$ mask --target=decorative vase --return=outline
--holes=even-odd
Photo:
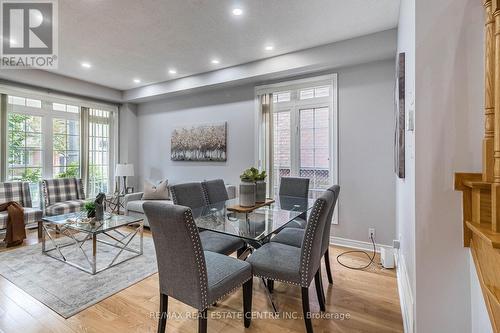
[[[250,207],[255,206],[256,200],[256,184],[252,182],[241,182],[239,188],[239,202],[240,206],[245,207]]]
[[[100,221],[104,220],[104,205],[97,203],[96,202],[95,212],[95,216],[96,220]]]
[[[256,182],[256,201],[257,203],[261,203],[265,202],[266,198],[266,182],[262,180]]]

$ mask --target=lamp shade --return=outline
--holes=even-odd
[[[133,164],[117,164],[116,167],[115,172],[115,176],[134,176],[134,169]]]

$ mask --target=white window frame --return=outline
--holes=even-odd
[[[329,135],[330,145],[330,168],[331,172],[330,179],[330,184],[338,184],[339,174],[339,160],[338,147],[339,143],[338,118],[338,84],[337,73],[331,74],[259,86],[255,87],[255,120],[257,125],[255,131],[255,150],[254,152],[256,165],[261,166],[261,160],[260,151],[261,139],[259,134],[261,131],[262,118],[260,112],[259,102],[257,96],[265,94],[288,91],[291,90],[291,101],[287,102],[273,103],[273,113],[286,111],[290,111],[292,127],[291,131],[291,170],[299,170],[300,166],[299,156],[295,155],[300,151],[299,125],[299,110],[309,108],[313,109],[328,105],[331,119]],[[326,97],[315,98],[299,100],[300,89],[315,87],[320,86],[331,86],[330,96]],[[334,215],[332,219],[333,224],[339,224],[339,204],[337,204]]]

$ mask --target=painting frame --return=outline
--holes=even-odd
[[[405,179],[405,125],[406,121],[405,112],[406,109],[405,104],[405,53],[403,52],[398,54],[396,72],[395,107],[395,122],[394,145],[394,169],[399,179]]]
[[[208,162],[227,162],[227,121],[220,122],[197,124],[179,126],[173,129],[171,135],[171,152],[170,156],[172,161]]]

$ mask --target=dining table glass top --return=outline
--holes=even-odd
[[[245,239],[259,242],[264,240],[271,235],[281,230],[289,223],[295,219],[304,218],[308,211],[312,208],[314,201],[310,199],[286,196],[278,196],[273,203],[256,209],[248,213],[242,213],[231,211],[231,207],[238,206],[239,202],[238,198],[212,204],[198,208],[192,209],[194,219],[196,224],[200,229],[209,230],[225,234],[233,235]]]

